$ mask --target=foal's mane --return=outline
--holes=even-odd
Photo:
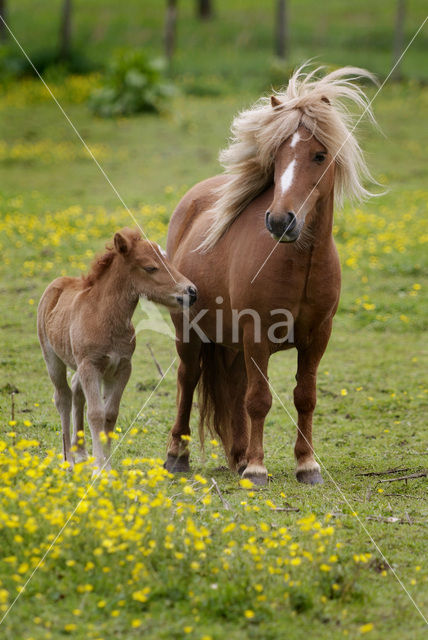
[[[107,251],[103,254],[95,258],[95,259],[88,274],[86,276],[82,276],[82,280],[85,287],[92,287],[95,283],[105,272],[108,269],[117,253],[111,246],[107,245],[106,247]]]
[[[345,67],[334,71],[321,78],[317,77],[323,66],[306,73],[304,64],[290,78],[287,88],[274,94],[279,105],[273,107],[269,98],[261,98],[249,109],[238,114],[233,121],[231,128],[232,135],[229,146],[221,152],[219,157],[228,179],[214,191],[218,199],[208,213],[212,220],[206,236],[198,249],[205,250],[212,248],[236,218],[249,204],[256,197],[273,183],[275,156],[281,144],[295,132],[300,125],[304,125],[335,158],[335,201],[341,206],[345,197],[361,200],[372,195],[363,185],[363,179],[373,180],[367,166],[361,149],[352,131],[361,118],[350,112],[344,101],[353,102],[376,124],[369,101],[363,90],[354,82],[360,78],[376,79],[369,71],[355,67]]]

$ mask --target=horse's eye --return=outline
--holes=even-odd
[[[326,154],[322,152],[317,152],[314,157],[314,161],[320,164],[324,162],[326,158]]]
[[[158,268],[153,266],[146,266],[148,267],[143,267],[143,268],[146,272],[150,274],[155,272],[158,271]]]

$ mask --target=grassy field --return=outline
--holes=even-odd
[[[427,129],[423,119],[428,105],[428,89],[412,81],[385,87],[373,105],[384,136],[362,125],[359,132],[373,172],[387,193],[358,208],[349,206],[335,218],[335,233],[343,267],[343,293],[331,341],[320,368],[314,435],[316,450],[324,466],[324,486],[312,488],[296,484],[293,472],[294,425],[284,408],[296,415],[291,401],[295,369],[295,353],[279,354],[271,360],[270,379],[277,394],[265,428],[266,463],[271,476],[269,487],[255,492],[239,483],[239,478],[220,468],[225,462],[216,442],[208,443],[204,457],[195,439],[191,443],[193,473],[185,478],[170,477],[160,466],[175,410],[175,348],[172,339],[153,331],[138,334],[133,373],[124,395],[114,442],[113,477],[98,480],[89,490],[91,470],[83,465],[72,475],[62,466],[60,427],[35,330],[36,305],[47,283],[63,272],[74,276],[86,270],[92,258],[119,227],[133,222],[38,80],[25,80],[5,86],[0,96],[0,227],[2,315],[0,324],[1,402],[0,465],[0,612],[6,612],[34,570],[38,569],[0,627],[1,636],[9,640],[145,638],[233,639],[322,638],[423,638],[426,624],[409,597],[427,617],[428,587],[426,478],[378,484],[388,476],[359,475],[396,468],[413,474],[427,468],[426,291]],[[55,94],[149,237],[164,244],[169,217],[181,195],[194,183],[218,171],[217,152],[226,143],[231,117],[265,90],[270,67],[268,53],[271,22],[262,20],[261,3],[235,3],[229,24],[216,33],[214,24],[203,29],[230,44],[230,31],[239,23],[241,6],[251,6],[249,25],[260,22],[260,29],[240,29],[254,34],[212,57],[218,42],[209,40],[204,55],[192,57],[191,20],[188,3],[175,70],[182,86],[217,86],[218,96],[176,95],[166,115],[104,121],[91,117],[84,100],[97,77],[72,77],[52,86]],[[332,2],[331,15],[337,18],[332,31],[317,20],[318,41],[310,41],[308,18],[296,15],[296,56],[322,55],[325,62],[363,64],[385,75],[389,66],[386,23],[392,19],[392,3],[359,3],[353,34],[340,28],[347,19],[343,3]],[[93,60],[121,43],[138,44],[138,29],[124,12],[119,20],[107,2],[97,21],[98,39],[89,39],[90,11],[80,2],[81,35]],[[38,41],[25,10],[21,15],[11,3],[11,15],[21,36],[34,51]],[[152,1],[143,42],[156,50],[156,25],[162,21]],[[410,53],[409,76],[421,73],[422,39]],[[47,41],[54,28],[42,10],[34,18]],[[412,2],[408,30],[422,20],[422,4]],[[355,49],[353,39],[370,25],[368,46]],[[146,347],[149,342],[166,376],[162,382]],[[15,391],[15,420],[11,416],[11,391]],[[193,29],[196,49],[203,37]],[[378,12],[388,9],[379,27]],[[218,17],[228,3],[218,2]],[[138,309],[135,324],[146,316]],[[197,410],[191,420],[196,434]],[[188,68],[190,80],[179,74]]]

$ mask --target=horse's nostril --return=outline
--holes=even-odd
[[[196,299],[197,295],[197,291],[195,287],[191,286],[190,285],[187,289],[187,294],[192,298]]]
[[[292,231],[296,225],[296,217],[292,211],[289,211],[287,215],[286,227],[286,231]]]
[[[271,234],[272,232],[272,228],[269,220],[270,212],[271,211],[267,211],[265,215],[265,225],[267,229]]]
[[[285,224],[285,233],[290,232],[295,228],[297,220],[295,214],[292,212],[288,212]]]

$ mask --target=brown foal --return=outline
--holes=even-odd
[[[131,319],[141,295],[172,310],[194,303],[196,299],[196,290],[193,284],[174,267],[157,244],[143,240],[137,230],[125,228],[115,234],[112,246],[107,248],[107,252],[96,260],[88,276],[79,278],[63,277],[55,279],[45,290],[38,307],[38,335],[48,372],[55,388],[55,403],[61,418],[64,459],[72,465],[87,458],[83,437],[79,437],[84,429],[84,407],[87,402],[87,417],[91,431],[95,463],[98,468],[110,469],[109,454],[110,435],[116,423],[121,398],[131,373],[131,360],[135,347],[135,334]],[[67,367],[75,370],[70,389],[67,380]],[[70,412],[73,416],[73,436],[70,440]],[[105,432],[106,438],[99,436]]]

